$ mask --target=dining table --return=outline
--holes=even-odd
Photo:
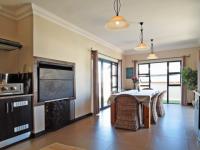
[[[143,124],[144,128],[150,128],[151,124],[151,98],[156,94],[160,92],[157,90],[129,90],[127,91],[126,91],[115,93],[110,96],[108,100],[108,102],[111,106],[111,124],[114,125],[116,121],[117,112],[116,108],[116,104],[115,100],[117,96],[124,94],[131,95],[131,96],[135,96],[142,105],[143,111]]]

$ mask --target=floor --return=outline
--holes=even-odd
[[[193,111],[192,107],[183,107],[179,105],[165,105],[166,113],[165,118],[160,118],[157,124],[152,126],[150,129],[141,129],[136,132],[121,130],[113,128],[110,124],[110,109],[103,110],[100,115],[96,117],[90,117],[70,125],[57,131],[49,133],[40,137],[22,142],[7,149],[8,150],[37,150],[47,145],[52,143],[57,142],[68,145],[75,146],[89,150],[200,150],[200,146],[197,141],[193,129]]]

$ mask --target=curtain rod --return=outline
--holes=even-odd
[[[161,58],[155,59],[141,60],[134,60],[136,61],[145,61],[143,62],[148,61],[157,61],[161,60],[174,59],[179,59],[185,57],[190,57],[192,55],[188,54],[190,55],[185,55],[178,57],[173,57]],[[133,63],[135,61],[133,60],[132,60]]]
[[[98,52],[98,54],[111,58],[116,60],[120,60],[119,61],[123,59],[118,59],[105,54]],[[95,50],[91,48],[90,52],[91,51],[97,51],[99,50]]]

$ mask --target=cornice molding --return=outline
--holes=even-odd
[[[52,13],[40,7],[35,4],[32,3],[32,7],[33,15],[36,15],[44,18],[50,21],[67,29],[74,32],[79,34],[89,39],[105,46],[106,47],[110,48],[111,49],[119,52],[122,53],[122,50],[116,46],[102,39],[91,33],[90,33],[71,23]]]
[[[10,19],[15,20],[17,21],[22,19],[30,15],[32,15],[32,8],[30,4],[26,4],[28,5],[24,5],[20,8],[16,10],[10,10],[2,6],[0,6],[0,15],[1,15]]]
[[[32,15],[36,15],[46,19],[69,30],[79,34],[106,47],[116,51],[122,53],[122,50],[118,47],[104,40],[89,32],[84,30],[77,26],[69,22],[54,14],[44,9],[33,3],[29,3],[31,4],[27,4],[14,11],[9,10],[2,6],[0,6],[0,15],[1,15],[10,19],[18,21],[28,16]]]

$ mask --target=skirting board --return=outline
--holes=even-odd
[[[74,120],[70,122],[73,123],[81,120],[91,116],[93,115],[93,113],[89,113],[87,114],[74,119]]]
[[[66,126],[70,124],[74,123],[81,120],[91,116],[94,114],[92,113],[87,113],[89,114],[84,115],[74,119],[75,120],[73,120],[68,124]],[[35,138],[43,135],[47,133],[46,131],[42,131],[37,133],[32,133],[31,136],[33,138]]]

